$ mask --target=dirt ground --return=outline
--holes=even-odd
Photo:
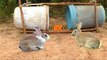
[[[14,27],[13,23],[6,23],[8,24],[4,23],[6,24],[0,24],[0,60],[6,60],[4,59],[9,60],[38,60],[36,59],[41,60],[49,60],[53,59],[58,60],[69,60],[67,59],[74,60],[78,59],[81,60],[79,59],[84,60],[107,60],[107,23],[105,23],[103,27],[99,28],[100,32],[101,33],[97,33],[100,34],[100,38],[102,41],[102,47],[98,49],[92,50],[88,49],[81,47],[83,48],[79,48],[75,40],[71,37],[70,33],[66,34],[68,33],[64,34],[48,34],[52,37],[46,42],[45,46],[46,47],[42,50],[30,52],[22,52],[18,47],[19,42],[22,35],[19,31],[19,30]]]

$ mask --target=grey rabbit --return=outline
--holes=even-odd
[[[24,34],[20,42],[19,43],[19,48],[23,51],[36,51],[44,48],[44,45],[46,41],[47,40],[51,37],[47,34],[46,33],[42,33],[39,27],[35,27],[35,32],[34,30],[33,34]]]
[[[77,41],[80,47],[84,47],[92,49],[96,49],[101,47],[101,42],[99,38],[92,36],[94,35],[90,32],[82,32],[81,30],[82,24],[83,23],[79,22],[77,24],[77,29],[74,29],[71,34],[73,37],[74,35],[74,37]]]

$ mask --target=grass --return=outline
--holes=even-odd
[[[0,24],[6,23],[10,23],[13,22],[13,18],[11,17],[7,17],[3,18],[0,18]]]

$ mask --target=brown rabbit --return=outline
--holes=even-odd
[[[77,25],[77,29],[73,30],[74,31],[70,34],[73,36],[74,36],[78,43],[80,47],[83,46],[88,48],[95,49],[99,48],[101,46],[101,42],[100,39],[97,38],[93,36],[94,35],[90,32],[83,32],[85,33],[81,32],[82,23],[80,21]]]
[[[50,36],[48,34],[44,33],[42,33],[39,27],[35,27],[35,32],[34,30],[33,34],[24,34],[19,44],[19,48],[23,51],[34,51],[32,50],[36,51],[35,50],[43,49],[44,45],[44,44],[46,41],[47,40],[48,40]]]

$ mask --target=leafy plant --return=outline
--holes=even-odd
[[[14,9],[17,5],[17,4],[16,0],[0,0],[0,21],[2,21],[3,19],[3,21],[7,18],[11,16],[14,10]]]

